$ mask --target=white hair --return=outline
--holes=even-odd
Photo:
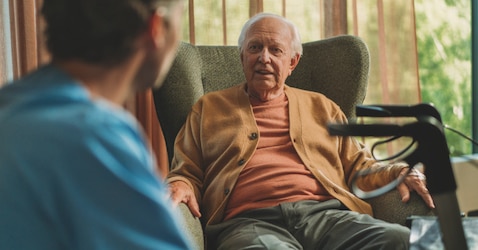
[[[292,53],[291,57],[297,55],[302,56],[303,50],[300,35],[298,30],[294,23],[283,17],[279,15],[268,13],[259,13],[248,20],[244,25],[241,31],[240,35],[238,39],[238,46],[240,51],[243,52],[243,47],[247,32],[248,32],[252,25],[261,20],[265,18],[275,18],[284,22],[290,29],[292,37],[291,42]]]

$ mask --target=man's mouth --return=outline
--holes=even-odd
[[[265,70],[256,70],[256,73],[263,75],[265,75],[274,74],[272,72]]]

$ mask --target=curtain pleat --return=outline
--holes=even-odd
[[[249,16],[251,17],[255,15],[264,11],[264,5],[263,0],[250,0],[249,3]]]
[[[23,0],[9,0],[10,12],[10,20],[11,40],[13,72],[14,80],[21,76],[36,68],[39,64],[38,57],[37,23],[36,14],[37,10],[35,1]]]
[[[189,0],[188,16],[189,20],[189,41],[191,44],[195,44],[195,17],[194,0]]]
[[[135,114],[139,121],[142,125],[147,136],[151,142],[151,147],[155,154],[158,161],[158,170],[163,178],[168,172],[169,168],[169,164],[167,152],[163,134],[158,120],[156,116],[156,112],[152,95],[152,91],[148,89],[148,91],[136,94],[136,104],[135,108],[136,114]]]
[[[354,23],[351,25],[353,28],[352,33],[361,37],[365,41],[370,51],[371,65],[368,92],[365,100],[365,104],[417,104],[421,99],[419,84],[418,65],[414,8],[414,0],[401,1],[389,0],[363,0],[357,1],[355,0],[350,3],[349,9],[354,11],[351,16]]]
[[[380,62],[386,62],[387,60],[387,54],[386,45],[387,47],[385,36],[384,18],[383,1],[379,0],[377,2],[378,24],[378,30],[379,50],[379,54]],[[380,69],[380,80],[382,92],[381,95],[384,103],[390,103],[388,84],[387,65],[384,63],[379,63]]]
[[[348,33],[347,28],[347,0],[335,0],[333,1],[324,1],[323,5],[324,7],[324,13],[323,11],[325,27],[323,27],[324,31],[324,36],[325,38],[339,35]]]

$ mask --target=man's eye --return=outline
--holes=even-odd
[[[279,55],[283,53],[282,49],[278,48],[272,48],[271,51],[273,54],[278,55]]]
[[[250,51],[254,52],[260,50],[260,47],[256,45],[250,45],[249,48]]]

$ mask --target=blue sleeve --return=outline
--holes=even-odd
[[[69,155],[71,164],[63,178],[65,183],[59,186],[64,189],[59,191],[67,202],[63,204],[71,214],[66,214],[63,227],[72,231],[67,234],[74,238],[67,242],[75,242],[73,248],[88,249],[190,249],[185,234],[180,229],[180,218],[173,209],[168,197],[166,186],[161,182],[155,172],[155,161],[142,136],[138,131],[124,124],[107,123],[95,129],[89,129],[79,140],[84,141]]]
[[[180,228],[181,221],[168,199],[167,188],[155,172],[156,162],[134,118],[122,109],[97,99],[92,100],[84,88],[59,71],[49,67],[26,78],[25,82],[12,84],[9,92],[3,91],[4,105],[0,111],[0,249],[190,249],[190,244]]]

